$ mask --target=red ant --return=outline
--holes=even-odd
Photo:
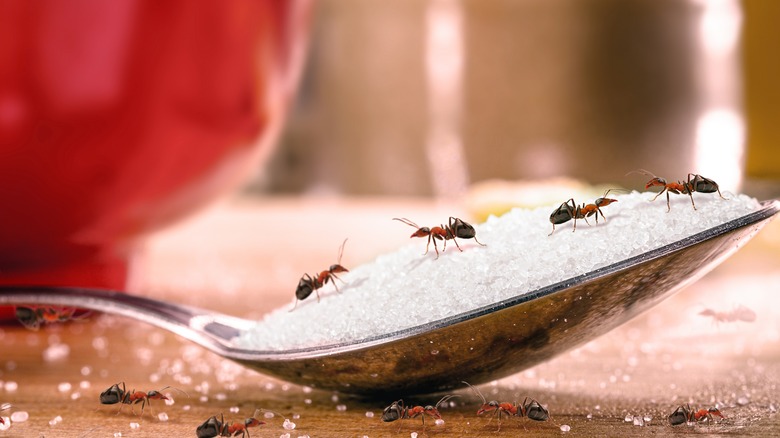
[[[427,227],[420,227],[409,219],[403,218],[393,218],[393,220],[397,220],[418,229],[409,238],[420,237],[429,237],[424,255],[428,253],[430,242],[433,241],[437,260],[439,254],[436,240],[444,240],[443,252],[446,250],[446,244],[447,240],[453,240],[458,248],[462,253],[462,250],[457,242],[456,238],[467,239],[474,239],[476,243],[482,246],[487,246],[477,240],[474,227],[461,219],[453,217],[449,217],[448,225],[435,226],[431,228]]]
[[[699,315],[712,317],[715,323],[726,322],[734,322],[738,321],[749,322],[754,322],[756,319],[756,314],[753,310],[741,305],[729,312],[717,311],[710,309],[706,309],[700,312]]]
[[[332,281],[335,289],[338,293],[338,288],[334,279],[339,279],[335,274],[349,271],[340,264],[345,244],[348,239],[345,239],[340,248],[337,264],[332,265],[326,270],[322,271],[314,277],[308,274],[304,274],[301,278],[295,292],[296,300],[294,307],[290,311],[294,310],[297,306],[298,301],[304,300],[315,291],[319,303],[320,297],[318,290],[330,281]]]
[[[494,412],[493,417],[498,416],[498,430],[500,432],[502,415],[523,417],[527,417],[532,420],[539,421],[545,421],[549,419],[549,411],[541,405],[537,400],[526,397],[522,403],[499,402],[494,400],[488,402],[479,390],[467,382],[462,381],[467,385],[482,399],[482,406],[477,410],[477,416],[487,412]]]
[[[3,411],[11,408],[13,406],[9,403],[4,403],[0,405],[0,411]],[[3,417],[1,415],[0,417],[0,424],[5,424],[5,421]]]
[[[233,422],[235,423],[225,423],[223,413],[218,420],[216,416],[211,417],[202,424],[196,428],[196,432],[197,438],[203,438],[226,437],[234,436],[249,437],[249,427],[257,427],[266,423],[255,418],[260,410],[256,410],[252,417],[245,419],[243,423]]]
[[[667,212],[670,212],[670,198],[669,193],[682,194],[686,194],[690,197],[694,211],[696,208],[692,194],[695,192],[704,193],[713,193],[717,192],[720,197],[725,200],[728,198],[723,197],[716,182],[698,174],[688,173],[686,181],[667,182],[664,178],[658,177],[642,168],[636,171],[637,172],[654,177],[646,183],[645,189],[652,187],[662,187],[662,190],[650,201],[653,201],[666,191],[667,203]]]
[[[696,422],[701,422],[707,420],[710,424],[714,420],[713,416],[717,416],[726,419],[717,408],[713,407],[706,409],[701,409],[694,411],[689,404],[678,406],[672,414],[668,417],[671,425],[674,426],[689,422],[689,423]]]
[[[608,189],[602,197],[596,199],[593,203],[577,206],[573,198],[563,203],[551,214],[549,219],[553,226],[551,233],[547,236],[554,234],[555,225],[564,223],[574,219],[573,231],[576,231],[576,219],[583,219],[590,225],[586,218],[595,215],[596,223],[598,223],[598,216],[601,215],[605,222],[607,221],[600,208],[618,201],[616,199],[606,198],[607,194],[611,191],[617,189]]]
[[[31,330],[37,331],[43,325],[53,323],[64,322],[70,320],[78,320],[86,317],[92,312],[87,312],[80,315],[76,315],[78,310],[74,308],[40,307],[17,306],[15,310],[16,317],[22,325]]]
[[[171,400],[166,396],[160,392],[170,387],[187,395],[185,392],[171,386],[167,386],[158,391],[153,390],[146,392],[132,390],[127,392],[124,381],[113,385],[100,394],[100,402],[103,404],[114,404],[121,403],[120,408],[117,414],[121,411],[122,404],[126,404],[133,405],[139,403],[143,404],[141,414],[142,416],[146,404],[149,403],[151,408],[150,400]]]
[[[422,406],[405,407],[404,403],[402,399],[394,402],[383,410],[382,419],[385,422],[390,422],[405,419],[412,419],[417,417],[421,417],[423,426],[425,428],[425,424],[424,420],[426,415],[436,420],[442,419],[441,415],[438,409],[441,404],[459,395],[446,395],[437,402],[435,406],[428,405],[424,407]]]

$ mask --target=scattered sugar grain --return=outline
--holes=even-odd
[[[11,421],[15,423],[19,423],[27,421],[29,418],[29,413],[26,411],[14,411],[10,417]]]
[[[295,429],[296,425],[295,423],[290,421],[289,419],[285,419],[282,426],[286,430],[291,430]]]
[[[264,418],[269,419],[274,418],[275,414],[273,412],[269,412],[268,411],[264,412]]]
[[[43,351],[42,355],[45,362],[53,362],[63,360],[69,356],[70,352],[70,347],[66,344],[62,343],[58,343],[49,346]]]
[[[240,408],[237,406],[233,406],[229,408],[229,411],[234,414],[239,412]]]
[[[411,432],[410,437],[412,438],[416,438],[418,437],[418,433],[416,432]]]
[[[761,206],[757,200],[743,195],[724,194],[726,201],[715,194],[694,194],[697,210],[692,209],[688,196],[672,196],[671,211],[667,212],[665,197],[650,202],[655,192],[633,193],[613,196],[619,201],[603,209],[608,220],[597,223],[578,220],[576,232],[572,232],[573,221],[557,226],[552,236],[549,215],[558,205],[535,209],[515,209],[500,217],[490,217],[485,223],[476,225],[477,238],[487,246],[479,246],[472,240],[459,240],[462,252],[451,244],[436,258],[433,250],[424,256],[426,241],[422,239],[409,239],[407,229],[398,229],[399,241],[410,242],[396,251],[379,256],[373,262],[350,267],[337,294],[330,283],[320,290],[321,300],[303,300],[292,312],[293,301],[268,314],[238,340],[243,347],[268,351],[311,347],[356,341],[417,326],[474,310],[502,300],[517,297],[661,247],[759,210]]]
[[[61,392],[67,392],[71,390],[72,388],[72,384],[68,382],[63,382],[59,384],[58,385],[58,391]]]
[[[366,417],[369,418],[373,418],[375,414],[371,411],[367,411],[365,414]]]
[[[563,432],[569,432],[571,430],[571,426],[565,424],[560,426],[560,430]]]
[[[285,433],[281,435],[280,434],[280,438],[289,438],[291,437],[290,433]]]
[[[2,419],[5,421],[2,423],[0,423],[0,431],[8,430],[11,426],[11,419],[8,417],[3,416]]]
[[[58,415],[49,421],[48,423],[50,426],[54,426],[62,422],[62,417]]]
[[[136,422],[131,422],[129,426],[130,426],[130,428],[135,430],[140,428],[140,424]]]
[[[168,421],[169,417],[168,417],[167,413],[162,412],[158,414],[158,419],[163,422]]]
[[[435,425],[437,426],[441,426],[445,424],[445,421],[442,419],[436,419],[435,421]]]
[[[4,388],[6,392],[16,392],[18,389],[18,383],[14,381],[6,381],[4,384]]]
[[[336,406],[337,411],[342,412],[343,412],[347,410],[347,406],[344,404],[340,404]]]

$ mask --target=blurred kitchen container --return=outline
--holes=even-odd
[[[641,188],[647,177],[625,174],[640,167],[671,179],[685,179],[688,172],[700,172],[718,181],[724,189],[736,189],[741,177],[744,141],[738,47],[742,14],[737,0],[401,0],[389,2],[354,0],[320,0],[310,62],[296,116],[282,148],[274,158],[274,169],[256,182],[255,187],[267,190],[373,194],[454,196],[473,182],[494,178],[529,179],[566,175],[595,183],[614,183]]]
[[[0,283],[26,283],[124,288],[128,272],[128,261],[138,237],[194,211],[215,197],[239,186],[270,152],[295,87],[306,36],[309,2],[280,0],[192,2],[186,1],[13,0],[0,2],[0,253]]]

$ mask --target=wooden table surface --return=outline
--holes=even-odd
[[[475,416],[480,401],[467,389],[460,391],[455,406],[442,408],[443,426],[427,421],[424,429],[419,419],[388,423],[381,422],[382,409],[394,400],[373,400],[311,389],[258,374],[159,329],[126,318],[102,315],[63,325],[49,325],[36,332],[13,326],[0,326],[0,402],[14,405],[3,416],[26,411],[30,418],[0,431],[0,437],[188,437],[210,416],[224,414],[226,421],[241,422],[260,408],[278,412],[274,418],[260,418],[267,423],[249,431],[253,437],[347,437],[472,436],[660,436],[694,433],[758,436],[780,435],[778,384],[780,380],[780,310],[771,306],[780,284],[780,223],[774,223],[726,263],[676,296],[612,332],[548,362],[480,388],[489,400],[514,401],[530,395],[548,407],[553,419],[545,423],[505,417],[498,432],[498,420]],[[335,200],[286,198],[230,201],[222,204],[179,226],[152,237],[135,263],[137,273],[132,292],[255,319],[275,307],[289,305],[300,274],[331,263],[344,237],[350,237],[344,264],[360,264],[403,243],[387,221],[394,216],[414,217],[419,223],[441,222],[441,217],[464,213],[453,205],[431,204],[422,200]],[[140,406],[100,405],[99,394],[116,382],[126,382],[127,388],[146,391],[170,387],[164,391],[175,399],[172,405],[154,399],[141,415]],[[665,418],[683,402],[702,408],[717,404],[728,419],[712,424],[671,427]],[[706,307],[727,313],[741,305],[756,311],[756,322],[716,322],[699,314]],[[440,394],[405,400],[409,404],[434,404]],[[284,416],[296,424],[293,430],[283,428]]]

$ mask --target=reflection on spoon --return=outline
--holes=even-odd
[[[245,348],[236,343],[238,337],[254,326],[255,322],[194,308],[112,291],[59,287],[0,286],[0,304],[53,305],[85,308],[129,317],[169,330],[218,354],[264,373],[301,385],[379,397],[444,391],[459,387],[461,380],[479,384],[523,370],[603,334],[656,304],[703,275],[732,254],[772,219],[780,209],[780,201],[766,201],[760,210],[657,249],[522,295],[419,326],[351,342],[314,347],[271,351],[258,351]]]

